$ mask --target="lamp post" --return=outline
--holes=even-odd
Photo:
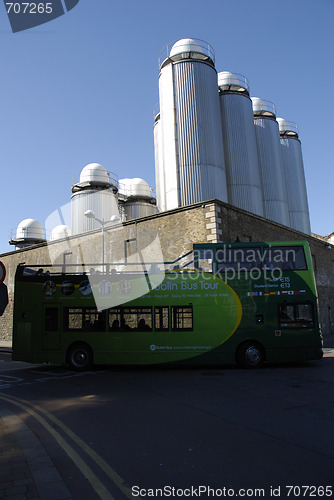
[[[101,234],[102,232],[102,271],[104,274],[104,266],[105,264],[104,259],[105,261],[104,252],[104,228],[107,223],[112,222],[116,222],[120,220],[119,216],[114,215],[108,220],[105,221],[100,219],[96,217],[95,212],[92,210],[88,210],[83,214],[88,218],[96,220],[101,226],[102,228]]]

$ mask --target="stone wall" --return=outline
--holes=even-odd
[[[212,241],[222,242],[247,241],[282,241],[305,240],[309,241],[312,256],[319,299],[320,318],[323,334],[327,336],[334,335],[334,247],[320,239],[316,238],[267,220],[260,217],[222,203],[216,201],[215,205],[216,219],[216,239],[212,238]]]
[[[106,226],[104,236],[105,262],[133,262],[134,267],[138,256],[145,262],[156,261],[171,261],[191,250],[193,243],[246,241],[282,241],[306,239],[309,241],[313,258],[319,296],[322,328],[325,335],[334,334],[334,247],[323,241],[306,235],[218,201],[214,200],[177,209],[122,224]],[[0,259],[6,267],[7,273],[5,282],[9,293],[9,303],[4,314],[0,319],[0,339],[10,340],[12,335],[13,298],[15,269],[20,262],[41,267],[51,264],[85,264],[89,267],[101,262],[102,245],[101,230],[96,230],[86,234],[65,240],[41,244],[0,255]]]

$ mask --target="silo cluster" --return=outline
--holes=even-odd
[[[116,175],[111,173],[103,166],[96,163],[92,163],[83,168],[80,174],[80,180],[72,186],[71,209],[71,220],[72,234],[78,234],[100,228],[101,222],[106,223],[114,220],[120,220],[124,222],[137,218],[145,217],[156,213],[156,202],[154,194],[145,180],[139,178],[118,180]],[[87,211],[91,213],[87,217]]]
[[[208,44],[198,39],[186,38],[165,47],[159,59],[159,111],[155,114],[154,135],[157,204],[159,210],[163,211],[214,198],[310,235],[310,227],[305,180],[300,141],[297,134],[287,128],[286,121],[283,129],[280,121],[276,119],[276,108],[271,102],[250,96],[249,84],[244,76],[224,71],[217,75],[213,48]]]
[[[77,181],[72,184],[71,209],[71,221],[63,221],[51,230],[50,240],[55,241],[96,229],[100,229],[102,224],[118,220],[125,222],[184,206],[212,199],[217,199],[249,212],[311,235],[307,195],[301,147],[296,124],[277,117],[274,103],[250,96],[249,82],[244,76],[226,71],[216,74],[214,49],[206,42],[191,38],[185,38],[166,46],[161,53],[159,60],[159,110],[155,113],[154,134],[156,195],[142,178],[120,179],[98,163],[90,163],[83,168]],[[36,219],[24,219],[17,228],[16,234],[10,241],[17,249],[47,241],[45,231]]]
[[[157,211],[155,194],[146,181],[140,178],[118,180],[116,175],[110,172],[103,166],[97,163],[90,163],[81,170],[77,180],[72,183],[72,193],[70,207],[70,217],[66,216],[64,222],[51,228],[47,238],[42,226],[36,219],[24,219],[18,226],[9,243],[18,249],[44,242],[48,239],[52,242],[64,239],[96,229],[100,229],[102,225],[119,221],[126,222],[134,219],[146,217],[155,214]]]

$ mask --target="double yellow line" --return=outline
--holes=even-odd
[[[90,457],[111,480],[115,485],[123,494],[127,498],[132,499],[131,490],[125,483],[123,479],[108,465],[106,461],[93,450],[81,439],[59,420],[46,410],[37,405],[32,404],[27,401],[0,393],[0,399],[8,402],[22,409],[34,417],[50,434],[87,479],[98,496],[103,500],[114,500],[114,498],[110,493],[105,486],[83,459],[73,448],[48,421],[48,420],[57,426],[65,434],[84,452]]]

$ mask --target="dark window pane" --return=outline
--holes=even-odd
[[[237,272],[244,272],[256,270],[261,270],[262,266],[261,257],[261,247],[247,247],[235,248],[224,247],[216,249],[216,264],[218,273]]]
[[[286,247],[265,247],[263,250],[263,255],[265,267],[268,269],[280,269],[284,271],[289,270],[307,270],[307,266],[305,256],[304,249],[302,246]]]
[[[45,309],[45,331],[50,332],[54,332],[58,331],[58,308],[53,308],[49,307]]]
[[[314,310],[312,304],[300,304],[281,304],[279,307],[279,326],[282,328],[310,328],[314,327]]]

